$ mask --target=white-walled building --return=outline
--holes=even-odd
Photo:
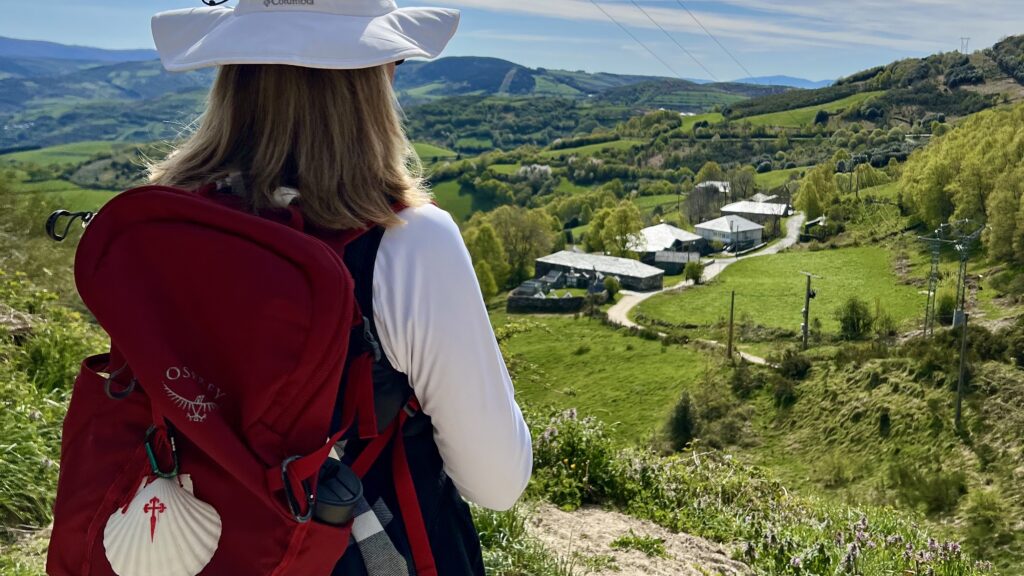
[[[746,249],[762,243],[764,227],[756,223],[739,216],[729,215],[700,224],[695,227],[697,234],[709,242],[719,242],[727,246],[732,246],[739,249]]]

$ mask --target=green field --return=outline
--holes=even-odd
[[[93,210],[99,208],[115,195],[114,191],[86,189],[69,182],[61,180],[49,180],[37,182],[12,182],[14,192],[23,193],[44,194],[59,197],[63,200],[67,209],[72,210]]]
[[[822,277],[813,281],[817,296],[812,302],[810,317],[820,319],[826,332],[837,333],[839,327],[834,313],[849,297],[857,296],[874,308],[877,303],[905,328],[911,327],[923,313],[925,298],[916,287],[900,283],[894,272],[890,251],[881,248],[868,247],[833,250],[791,252],[743,260],[729,267],[713,283],[676,294],[664,294],[653,297],[636,308],[636,313],[677,324],[712,325],[728,317],[730,291],[736,290],[736,317],[748,316],[756,325],[798,331],[801,325],[806,279],[800,272],[805,271]]]
[[[870,98],[885,93],[877,90],[876,92],[863,92],[844,98],[820,105],[773,113],[743,118],[736,120],[742,122],[749,122],[754,125],[785,127],[792,127],[797,128],[811,125],[818,111],[825,110],[832,114],[854,106],[858,106]]]
[[[633,199],[633,203],[643,212],[648,211],[660,206],[670,206],[674,208],[680,200],[679,196],[670,194],[668,195],[640,196]]]
[[[562,157],[571,155],[582,156],[587,156],[602,150],[613,149],[623,150],[630,149],[643,143],[642,141],[631,139],[623,139],[578,147],[555,150],[544,150],[540,155],[547,158],[551,158]]]
[[[521,165],[519,164],[493,164],[487,167],[490,170],[495,173],[505,175],[513,175],[520,169]]]
[[[456,152],[430,144],[417,142],[413,144],[415,150],[418,156],[425,162],[430,162],[445,158],[453,158],[458,155]]]
[[[595,416],[614,426],[614,436],[623,441],[634,442],[660,430],[683,391],[697,385],[704,371],[718,369],[705,356],[693,349],[675,345],[664,347],[659,342],[641,339],[596,321],[563,317],[525,317],[494,313],[492,322],[498,330],[509,321],[530,323],[534,328],[509,338],[505,349],[514,356],[511,362],[516,372],[516,392],[523,402],[535,409],[550,406],[561,408],[577,408],[583,413]]]
[[[452,180],[433,184],[432,191],[439,206],[450,213],[457,223],[461,223],[468,219],[473,212],[471,196],[460,194],[460,188],[457,181]]]
[[[789,181],[791,175],[795,174],[798,176],[803,172],[809,170],[811,167],[800,167],[796,168],[780,170],[776,170],[769,172],[755,175],[755,181],[758,186],[767,190],[775,188]]]
[[[87,161],[98,154],[108,154],[115,150],[127,147],[127,145],[110,142],[94,141],[92,142],[82,142],[26,151],[0,155],[0,162],[7,160],[29,163],[45,166],[52,164],[79,164]]]
[[[707,121],[713,125],[721,122],[725,119],[721,113],[713,112],[711,113],[699,114],[699,115],[683,117],[680,130],[684,132],[690,132],[696,123],[703,121]]]

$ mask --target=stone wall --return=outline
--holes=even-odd
[[[562,298],[556,297],[542,298],[509,296],[507,303],[507,313],[529,313],[568,314],[578,312],[582,309],[585,301],[584,297],[578,297]]]

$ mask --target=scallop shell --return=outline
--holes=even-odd
[[[174,479],[159,478],[152,481],[144,479],[134,497],[127,507],[115,511],[109,518],[104,531],[104,544],[107,558],[114,572],[119,576],[196,576],[205,568],[216,552],[222,531],[221,517],[213,507],[195,497],[190,477],[182,475]]]

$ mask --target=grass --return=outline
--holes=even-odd
[[[640,196],[633,199],[633,203],[642,211],[648,211],[660,206],[670,206],[675,207],[680,200],[679,196],[670,194],[668,195]]]
[[[482,150],[493,148],[493,142],[491,139],[475,138],[461,138],[456,142],[455,147],[459,149]]]
[[[449,212],[456,221],[460,223],[465,221],[469,218],[473,211],[473,200],[471,196],[460,194],[460,188],[458,182],[454,180],[450,180],[434,184],[432,190],[438,205],[443,209]]]
[[[505,175],[513,175],[520,169],[521,165],[519,164],[492,164],[488,166],[488,169],[495,173]]]
[[[29,163],[45,166],[52,164],[79,164],[89,160],[98,154],[108,154],[118,149],[127,147],[127,145],[114,143],[107,141],[90,141],[56,146],[45,148],[0,155],[0,162],[7,160]]]
[[[664,540],[660,538],[635,534],[631,529],[628,533],[621,536],[612,541],[610,545],[612,549],[627,550],[634,550],[642,553],[649,557],[667,557]]]
[[[755,181],[758,186],[767,190],[773,189],[789,181],[791,176],[795,174],[799,177],[801,173],[812,168],[809,167],[799,167],[790,169],[776,170],[769,172],[755,175]]]
[[[664,294],[653,297],[637,307],[636,313],[677,324],[713,325],[728,317],[729,295],[732,290],[737,292],[736,318],[745,316],[758,325],[786,330],[799,330],[806,282],[802,270],[820,276],[813,284],[817,294],[811,305],[811,319],[818,318],[827,332],[838,332],[838,322],[833,315],[849,297],[858,296],[874,309],[876,302],[899,323],[906,325],[917,319],[924,307],[924,296],[918,293],[918,288],[900,283],[894,272],[890,252],[883,248],[866,247],[835,250],[786,252],[782,254],[746,259],[730,266],[713,283],[676,294]]]
[[[546,150],[540,153],[541,156],[548,158],[554,158],[572,155],[581,156],[588,156],[603,150],[625,150],[633,148],[643,143],[642,141],[633,139],[623,139],[613,141],[589,145],[573,148],[554,150]]]
[[[418,156],[425,162],[433,162],[440,159],[451,158],[458,156],[456,152],[427,143],[415,142],[413,146]]]
[[[861,104],[873,97],[884,93],[880,91],[874,92],[863,92],[825,104],[738,119],[741,122],[749,122],[754,125],[798,128],[811,125],[814,121],[816,114],[822,109],[832,114]]]
[[[691,116],[686,116],[682,118],[682,123],[680,127],[680,131],[689,133],[693,129],[694,125],[700,122],[705,121],[712,125],[723,122],[724,121],[724,117],[721,113],[713,112]]]
[[[674,345],[663,347],[660,342],[643,339],[593,320],[564,317],[511,316],[495,312],[491,320],[498,329],[509,322],[524,323],[528,330],[512,336],[504,343],[505,349],[517,359],[512,361],[516,375],[516,391],[521,400],[533,407],[577,408],[612,425],[614,437],[622,441],[636,441],[659,431],[683,391],[694,385],[706,371],[717,369],[694,349]]]

